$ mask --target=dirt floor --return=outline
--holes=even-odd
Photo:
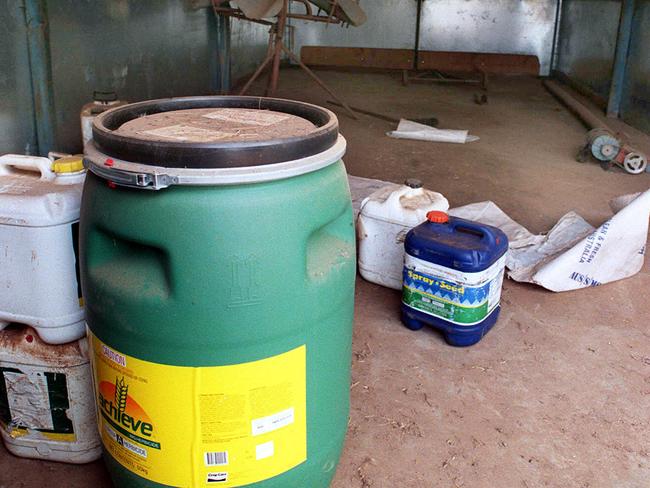
[[[358,279],[351,392],[352,405],[349,434],[333,488],[516,488],[520,487],[639,488],[650,486],[650,300],[650,273],[647,264],[641,274],[620,282],[581,291],[556,294],[537,287],[505,281],[502,316],[496,326],[478,345],[464,349],[449,347],[434,330],[409,331],[399,323],[399,293]],[[527,78],[492,79],[488,105],[475,105],[472,86],[401,85],[396,75],[319,72],[344,100],[395,117],[438,117],[441,128],[468,129],[482,139],[464,146],[391,139],[384,135],[394,125],[362,115],[356,122],[337,110],[343,133],[349,144],[345,161],[350,174],[399,182],[410,176],[420,178],[428,188],[444,193],[453,206],[490,199],[533,232],[547,231],[566,211],[575,210],[596,226],[610,216],[609,198],[650,188],[650,174],[631,176],[617,170],[605,172],[596,163],[580,164],[573,159],[587,132],[581,124],[543,88],[539,80]],[[27,488],[47,486],[78,488],[111,486],[101,463],[78,466],[20,460],[0,450],[0,488]],[[297,70],[283,70],[278,96],[324,104],[329,97]]]

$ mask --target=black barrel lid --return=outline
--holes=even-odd
[[[316,155],[334,146],[338,137],[338,121],[335,115],[327,109],[303,102],[272,98],[235,96],[213,96],[162,99],[129,104],[106,111],[93,120],[93,139],[98,150],[108,156],[145,165],[172,168],[229,168],[259,166],[291,161]],[[188,115],[197,116],[198,124],[183,125]],[[259,126],[259,137],[249,128]],[[149,129],[138,132],[135,127],[149,126]],[[170,118],[167,128],[161,121],[166,118]],[[169,129],[162,137],[159,129]],[[186,138],[182,136],[187,133],[195,134]],[[201,130],[209,135],[203,139]],[[253,111],[261,112],[257,117]]]

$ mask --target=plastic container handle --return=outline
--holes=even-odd
[[[38,172],[40,173],[40,179],[46,181],[51,181],[55,179],[57,175],[51,170],[52,161],[45,157],[28,156],[24,155],[8,154],[6,155],[0,156],[0,176],[12,174],[11,168],[14,168],[22,170]]]
[[[485,242],[492,247],[496,247],[497,244],[495,235],[491,232],[487,231],[483,226],[469,221],[457,222],[459,221],[450,222],[450,229],[454,231],[461,231],[464,229],[466,229],[472,233],[482,235],[481,240]]]
[[[422,194],[425,190],[422,188],[411,188],[405,185],[402,185],[390,194],[386,201],[386,205],[390,206],[397,207],[401,206],[400,199],[404,196],[409,196],[417,194]]]

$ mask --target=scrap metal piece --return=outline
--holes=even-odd
[[[235,3],[247,17],[254,19],[270,18],[276,16],[282,8],[283,4],[283,0],[236,0]]]
[[[324,11],[330,16],[342,17],[342,20],[354,26],[359,26],[363,24],[367,21],[367,16],[356,0],[336,0],[336,2],[329,0],[309,0],[314,4]]]
[[[631,174],[639,174],[644,172],[647,166],[647,158],[642,154],[638,152],[629,152],[625,157],[623,161],[623,167],[625,171]]]
[[[620,141],[609,131],[601,128],[597,128],[588,132],[587,137],[587,145],[589,146],[591,154],[599,161],[611,161],[616,157],[620,150],[622,145]]]

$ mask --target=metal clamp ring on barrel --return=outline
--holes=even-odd
[[[84,166],[92,173],[119,186],[151,190],[159,190],[174,185],[203,186],[218,185],[231,185],[269,181],[293,177],[323,168],[341,159],[346,151],[346,142],[343,136],[339,135],[337,141],[332,147],[318,154],[296,160],[260,166],[252,166],[229,168],[208,168],[196,169],[161,167],[121,160],[105,155],[97,149],[92,141],[85,146]]]
[[[177,179],[173,178],[168,175],[161,175],[150,173],[135,173],[114,168],[110,168],[97,164],[89,158],[85,158],[84,163],[88,170],[100,177],[121,186],[132,187],[153,190],[157,190],[165,188],[177,182]]]

